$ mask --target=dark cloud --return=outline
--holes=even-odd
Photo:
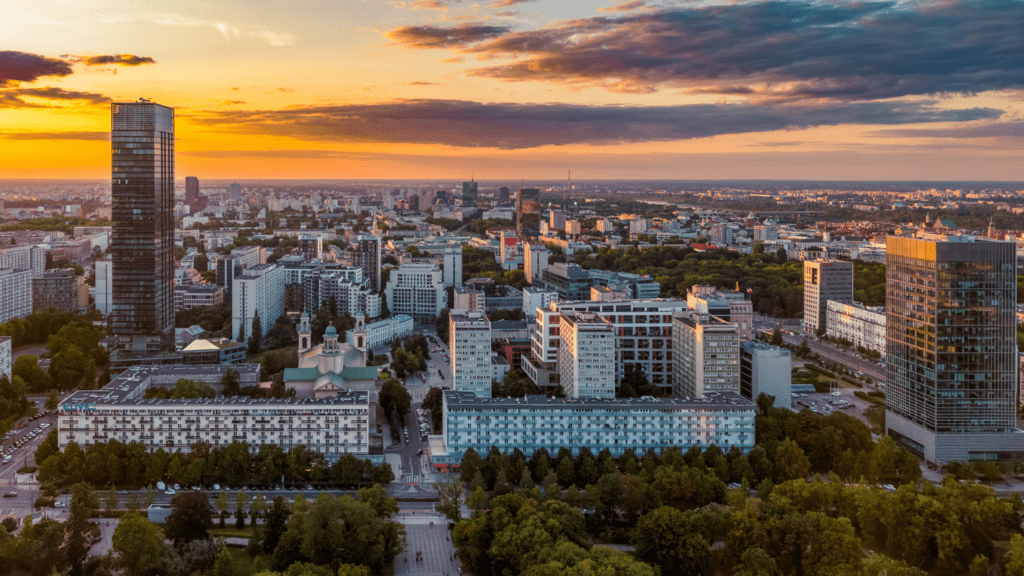
[[[484,147],[504,149],[520,149],[547,145],[596,144],[693,139],[725,134],[750,133],[846,124],[875,125],[897,125],[932,122],[952,122],[1000,118],[1002,111],[989,108],[975,108],[964,110],[942,110],[929,103],[869,102],[834,105],[775,106],[708,104],[640,107],[555,104],[480,103],[466,101],[419,99],[377,104],[321,106],[279,110],[249,111],[208,111],[195,114],[193,121],[208,126],[249,133],[256,129],[263,133],[323,142],[376,142],[438,144],[461,147]]]
[[[980,138],[1024,138],[1024,121],[1011,121],[1006,122],[986,124],[974,126],[951,128],[930,128],[882,130],[873,132],[874,135],[892,137],[969,139]]]
[[[603,87],[613,91],[646,92],[671,86],[703,93],[744,94],[759,100],[867,100],[926,94],[968,93],[1024,87],[1024,4],[1019,0],[976,0],[845,2],[821,2],[801,0],[766,0],[699,7],[664,7],[618,16],[601,16],[561,22],[534,30],[510,31],[492,27],[452,28],[426,26],[399,28],[390,37],[413,48],[449,48],[494,58],[515,57],[514,61],[473,71],[477,75],[511,81],[535,80]]]
[[[285,159],[325,159],[344,158],[361,154],[327,150],[276,149],[268,150],[213,150],[191,151],[180,151],[176,153],[185,156],[204,158],[262,158]]]
[[[108,65],[131,66],[137,66],[157,63],[152,57],[145,57],[127,54],[117,54],[115,55],[108,55],[90,56],[82,57],[82,62],[89,66]]]
[[[388,37],[397,42],[415,48],[442,48],[462,46],[497,37],[510,31],[509,27],[467,23],[449,28],[445,28],[430,26],[407,26],[396,28],[388,33]]]
[[[21,82],[30,82],[42,77],[53,76],[67,76],[72,74],[71,64],[64,60],[29,53],[14,51],[0,51],[0,86],[10,81]]]
[[[29,132],[11,133],[3,134],[3,138],[11,140],[77,140],[100,141],[109,141],[109,132],[76,131],[78,132]]]
[[[83,102],[89,104],[102,104],[112,101],[109,97],[99,94],[86,92],[66,90],[54,87],[24,88],[19,87],[0,90],[0,108],[44,108],[53,106],[30,102],[23,99],[25,97],[54,101]]]

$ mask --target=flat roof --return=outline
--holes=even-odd
[[[729,407],[754,410],[756,404],[732,392],[710,392],[699,398],[657,398],[653,397],[631,398],[552,398],[542,395],[528,395],[522,398],[479,398],[474,392],[446,390],[443,393],[447,404],[451,407],[464,408],[492,408],[522,406],[532,406],[538,408],[652,408],[725,408]]]

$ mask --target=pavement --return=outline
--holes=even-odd
[[[403,552],[395,559],[394,572],[395,576],[410,575],[435,575],[440,576],[461,574],[461,563],[455,556],[450,534],[447,528],[447,519],[442,515],[431,511],[423,513],[399,513],[395,519],[404,526],[406,533]],[[417,560],[417,552],[420,552],[420,560]]]

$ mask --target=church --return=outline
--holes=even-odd
[[[371,397],[375,397],[378,368],[373,366],[367,366],[365,320],[362,314],[356,315],[353,333],[355,346],[339,341],[339,336],[334,326],[328,326],[324,333],[322,345],[312,346],[310,319],[308,313],[302,313],[298,330],[298,367],[284,369],[284,384],[287,389],[294,389],[298,399],[332,397],[343,391],[360,390],[370,392]]]

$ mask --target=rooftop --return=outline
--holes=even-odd
[[[444,390],[445,403],[450,407],[467,408],[498,408],[518,406],[532,406],[538,408],[563,408],[567,407],[608,408],[670,408],[674,409],[689,408],[735,408],[743,410],[754,410],[755,404],[732,392],[706,392],[702,398],[658,398],[647,396],[639,398],[552,398],[542,395],[528,395],[523,398],[479,398],[473,392]]]

